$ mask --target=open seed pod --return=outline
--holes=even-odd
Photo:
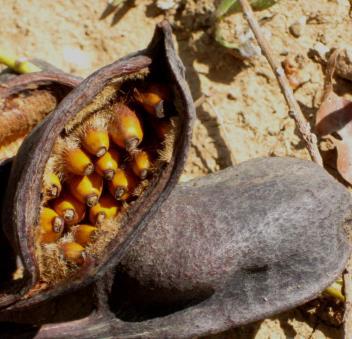
[[[70,290],[84,286],[103,275],[107,270],[118,262],[130,243],[136,238],[177,182],[183,167],[190,141],[192,121],[195,113],[191,96],[184,77],[184,68],[173,47],[171,29],[166,21],[157,26],[153,39],[147,49],[128,56],[95,72],[74,89],[28,138],[22,145],[12,167],[5,203],[3,217],[4,230],[21,259],[12,291],[5,290],[0,300],[1,307],[19,301],[11,307],[27,306]],[[167,88],[167,97],[160,96],[157,106],[158,115],[151,112],[150,104],[136,98],[136,90],[140,93],[148,93],[150,84]],[[48,194],[47,185],[52,174],[56,174],[63,188],[58,198]],[[106,161],[99,162],[109,154]]]
[[[350,254],[350,248],[343,227],[349,228],[351,220],[351,198],[349,192],[322,168],[312,162],[290,158],[265,158],[251,160],[211,175],[178,185],[150,220],[149,226],[125,254],[115,272],[111,271],[93,286],[65,295],[26,309],[0,312],[0,321],[16,322],[10,329],[9,324],[0,324],[0,335],[7,338],[157,338],[193,338],[223,331],[283,312],[315,298],[340,275]]]
[[[26,135],[51,112],[56,108],[59,103],[69,91],[79,83],[80,79],[74,76],[64,73],[48,64],[36,61],[36,63],[46,71],[42,72],[18,75],[3,73],[0,76],[0,161],[15,155],[21,143]]]

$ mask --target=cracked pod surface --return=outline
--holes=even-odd
[[[30,326],[14,325],[15,332],[8,332],[5,325],[0,326],[0,334],[9,338],[33,337],[38,338],[94,338],[107,337],[130,338],[192,338],[219,332],[283,312],[314,298],[341,274],[350,252],[350,248],[343,227],[350,227],[351,199],[349,192],[323,169],[312,162],[289,158],[267,158],[251,160],[211,175],[178,185],[150,220],[150,226],[127,251],[123,258],[115,276],[112,271],[95,284],[96,296],[92,297],[91,289],[84,295],[82,290],[78,300],[75,294],[63,296],[22,311],[6,311],[0,313],[0,320],[32,324],[31,331],[27,331]],[[90,315],[78,314],[74,309],[87,310],[87,301],[91,301],[94,310]]]
[[[22,300],[13,307],[27,306],[92,282],[117,263],[131,241],[136,238],[150,217],[172,190],[182,170],[189,145],[194,111],[193,102],[184,77],[184,68],[173,47],[171,28],[167,22],[163,22],[156,27],[154,37],[146,50],[130,55],[97,71],[86,79],[67,96],[53,113],[24,142],[13,164],[4,209],[13,212],[3,214],[4,229],[21,258],[23,265],[23,277],[18,281],[14,295]],[[156,114],[145,108],[145,102],[138,101],[136,93],[149,93],[151,85],[165,87],[168,93],[166,97],[160,94],[158,102],[152,101]],[[57,199],[47,195],[46,180],[53,173],[59,178],[63,190]],[[110,153],[118,153],[118,159],[112,156],[105,161],[103,168],[114,171],[112,175],[105,177],[103,171],[99,171],[97,162]],[[106,213],[103,222],[90,210],[100,204]],[[149,161],[137,161],[137,154],[147,153]],[[92,236],[83,225],[97,228]],[[4,306],[10,296],[4,295],[0,302]],[[111,201],[115,203],[116,214],[111,212]],[[82,238],[88,241],[88,246],[78,242]],[[85,213],[77,212],[82,205]],[[60,203],[55,200],[63,198],[64,202]],[[71,204],[69,211],[63,207]]]

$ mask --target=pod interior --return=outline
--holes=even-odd
[[[164,170],[169,166],[175,148],[180,122],[177,105],[179,98],[178,90],[160,75],[154,76],[148,67],[134,74],[111,80],[91,102],[67,122],[57,139],[45,167],[42,183],[41,200],[38,221],[33,227],[33,234],[35,241],[35,253],[39,271],[39,281],[46,287],[66,279],[75,274],[86,265],[99,259],[111,242],[118,241],[119,235],[123,230],[132,207],[140,200],[146,199],[157,183]]]

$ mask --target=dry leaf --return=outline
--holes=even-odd
[[[330,135],[337,149],[337,160],[336,167],[338,171],[345,180],[352,184],[352,102],[334,93],[332,82],[338,56],[339,56],[339,50],[335,50],[330,57],[327,66],[325,81],[323,98],[322,103],[317,113],[316,120],[316,132],[321,136],[325,136]]]

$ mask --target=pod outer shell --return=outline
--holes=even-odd
[[[182,171],[189,148],[195,111],[192,98],[185,78],[184,67],[176,54],[173,44],[171,26],[164,20],[156,28],[154,36],[147,49],[130,55],[100,69],[84,80],[63,99],[54,112],[47,117],[31,134],[23,143],[13,163],[4,205],[4,209],[12,213],[3,213],[3,227],[15,251],[20,255],[24,269],[24,278],[19,289],[13,293],[12,303],[22,298],[14,307],[27,307],[31,305],[71,290],[80,288],[100,278],[119,261],[129,245],[135,240],[146,225],[149,217],[153,215],[175,186]],[[57,137],[62,131],[67,122],[91,102],[95,97],[106,85],[117,78],[136,73],[150,66],[152,74],[159,74],[161,69],[168,78],[169,86],[173,86],[178,94],[177,110],[180,118],[180,131],[175,149],[169,164],[162,172],[152,190],[136,201],[134,205],[130,207],[128,217],[128,224],[121,227],[121,231],[115,241],[110,242],[99,259],[91,257],[86,260],[86,265],[76,272],[77,274],[47,290],[32,294],[30,290],[35,288],[39,278],[38,266],[36,262],[33,226],[37,224],[39,212],[41,184],[45,166]],[[0,307],[5,307],[9,305],[9,293],[0,296]]]
[[[79,84],[82,79],[78,77],[65,73],[48,63],[41,60],[30,60],[44,71],[34,73],[24,74],[17,74],[11,73],[11,70],[6,69],[0,73],[0,100],[5,99],[10,96],[20,92],[33,89],[43,85],[54,85],[56,89],[61,89],[63,95]],[[8,273],[14,271],[16,264],[16,256],[8,241],[5,237],[2,229],[0,233],[1,255],[9,259],[1,263],[0,268],[3,277],[1,286],[0,299],[0,304],[6,305],[11,303],[18,299],[18,290],[22,287],[22,283],[17,283],[3,284],[7,277]],[[6,193],[6,187],[9,179],[9,175],[14,158],[9,159],[3,158],[0,161],[0,180],[1,184],[0,201],[0,211],[2,211]],[[5,207],[3,213],[9,215],[9,210]],[[0,112],[0,120],[1,122],[3,112]],[[21,121],[13,121],[16,122],[21,123]]]
[[[101,337],[136,338],[188,338],[216,333],[280,313],[304,303],[316,297],[342,273],[351,250],[343,227],[350,227],[351,202],[350,193],[322,168],[312,162],[289,158],[266,158],[252,160],[208,176],[178,185],[151,220],[147,229],[126,253],[120,265],[107,298],[111,312],[94,313],[83,319],[64,323],[48,324],[32,330],[36,338],[92,338]],[[14,312],[12,320],[16,319],[19,313]],[[108,274],[104,280],[109,281]]]

